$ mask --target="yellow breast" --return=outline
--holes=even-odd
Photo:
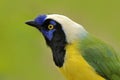
[[[81,57],[80,51],[78,51],[76,47],[76,43],[74,44],[67,45],[66,50],[65,61],[63,67],[59,68],[60,70],[65,76],[68,80],[106,80],[104,78],[97,74],[93,68],[88,64],[82,56]]]

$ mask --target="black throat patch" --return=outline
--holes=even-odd
[[[56,31],[53,33],[53,37],[51,41],[49,40],[44,36],[47,44],[51,49],[53,54],[53,59],[56,65],[56,66],[61,67],[63,66],[65,54],[66,52],[65,47],[67,43],[66,40],[65,33],[64,33],[60,24],[56,22],[57,23],[55,27]],[[47,20],[48,23],[50,20]]]

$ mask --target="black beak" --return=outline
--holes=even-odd
[[[27,23],[25,24],[35,27],[37,27],[37,24],[33,21],[28,21],[24,23]]]

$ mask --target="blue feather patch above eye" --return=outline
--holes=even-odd
[[[42,15],[38,16],[35,20],[35,21],[38,25],[42,25],[44,23],[45,19],[47,16],[45,15]]]
[[[55,26],[56,24],[56,22],[52,20],[51,19],[50,24],[51,24]]]

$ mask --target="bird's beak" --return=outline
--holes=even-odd
[[[36,25],[35,21],[29,21],[25,22],[26,24],[34,27],[37,27],[37,23]]]

